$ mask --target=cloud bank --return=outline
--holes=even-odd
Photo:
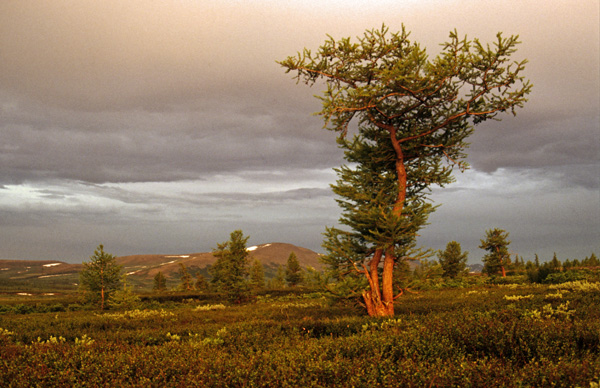
[[[361,2],[187,1],[36,1],[1,2],[0,8],[0,258],[43,258],[82,261],[101,242],[114,254],[198,252],[210,250],[234,229],[243,229],[253,244],[284,241],[319,250],[325,225],[334,225],[340,214],[328,186],[336,180],[332,168],[344,163],[333,134],[322,129],[321,118],[310,115],[319,109],[319,87],[298,86],[275,62],[306,47],[316,49],[329,34],[335,38],[361,35],[364,30],[385,25],[397,31],[403,22],[414,40],[422,43],[433,57],[451,29],[486,42],[493,40],[496,33],[519,34],[522,43],[514,58],[530,60],[526,72],[535,87],[528,104],[514,117],[507,115],[499,122],[482,124],[470,140],[469,160],[473,168],[446,189],[434,191],[433,200],[441,204],[420,242],[439,250],[450,240],[461,242],[475,263],[483,256],[477,247],[487,228],[502,227],[511,233],[513,251],[530,259],[534,253],[576,258],[600,251],[599,152],[600,148],[599,5],[592,1],[482,1]]]

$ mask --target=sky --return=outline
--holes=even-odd
[[[324,130],[320,116],[319,86],[298,85],[276,62],[307,48],[315,50],[328,38],[356,37],[385,23],[393,32],[405,27],[433,58],[452,30],[485,43],[493,41],[497,32],[521,37],[514,60],[529,59],[525,74],[535,86],[523,110],[477,126],[467,153],[471,169],[456,175],[456,182],[431,194],[438,207],[418,240],[420,245],[437,250],[456,240],[469,254],[469,263],[479,263],[485,252],[477,247],[488,229],[501,228],[509,232],[510,252],[528,259],[551,260],[554,251],[561,260],[600,254],[600,6],[597,0],[413,0],[359,1],[337,0],[304,1],[266,0],[247,1],[203,0],[55,0],[49,1],[7,0],[0,3],[0,259],[48,259],[75,263],[87,260],[99,243],[113,255],[148,254],[180,254],[209,251],[239,228],[249,237],[249,245],[284,241],[320,252],[325,227],[336,225],[341,213],[329,186],[337,179],[332,169],[345,163],[332,132]]]

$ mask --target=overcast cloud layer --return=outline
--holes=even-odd
[[[498,227],[510,232],[511,251],[531,260],[536,252],[546,261],[555,251],[560,259],[584,257],[600,251],[600,94],[599,5],[597,0],[565,1],[502,0],[374,1],[365,6],[356,1],[84,1],[1,1],[0,7],[0,258],[85,260],[101,242],[113,254],[208,252],[237,228],[251,236],[249,243],[286,242],[321,251],[322,231],[336,222],[340,214],[328,185],[336,180],[332,168],[344,163],[333,134],[322,129],[321,118],[310,115],[319,109],[319,89],[298,85],[275,62],[306,47],[315,49],[328,37],[357,36],[384,23],[394,31],[404,25],[433,56],[452,29],[489,43],[498,31],[519,35],[522,43],[514,59],[529,59],[526,73],[535,86],[529,101],[516,117],[504,116],[502,121],[480,125],[471,140],[468,159],[473,169],[458,175],[456,183],[434,192],[433,198],[440,207],[423,233],[420,243],[438,250],[454,239],[470,252],[470,263],[479,262],[484,252],[477,248],[487,229]]]

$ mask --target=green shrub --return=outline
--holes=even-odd
[[[225,308],[198,310],[198,297],[191,303],[170,301],[158,302],[158,308],[100,313],[81,310],[71,311],[16,313],[26,306],[39,307],[17,303],[18,308],[0,315],[0,381],[8,382],[9,387],[111,386],[312,387],[355,387],[548,386],[588,386],[600,376],[600,294],[593,283],[573,282],[552,286],[496,285],[471,289],[451,288],[406,294],[397,300],[397,316],[391,319],[377,319],[358,314],[353,308],[341,305],[328,306],[320,294],[304,293],[276,293],[262,296],[252,305],[232,305]],[[220,300],[202,300],[205,306],[219,306]]]

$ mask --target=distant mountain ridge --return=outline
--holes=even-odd
[[[123,272],[129,276],[142,279],[153,278],[159,271],[168,277],[177,277],[180,269],[180,264],[184,265],[192,271],[206,272],[207,267],[213,264],[217,260],[211,252],[174,255],[133,255],[116,257],[117,264],[123,265]],[[82,268],[82,264],[71,264],[55,260],[0,260],[0,280],[16,280],[20,281],[52,278],[67,277],[73,282],[74,277]],[[280,265],[285,266],[290,254],[294,252],[301,266],[319,269],[323,266],[319,260],[319,254],[309,249],[285,243],[269,243],[248,247],[250,261],[255,259],[259,261],[267,268],[276,268]]]
[[[473,264],[467,265],[467,267],[471,273],[481,273],[483,269],[483,265],[479,263],[475,264]]]
[[[166,277],[179,272],[181,263],[191,269],[205,269],[216,261],[216,257],[210,252],[205,253],[194,253],[178,255],[134,255],[118,257],[116,259],[118,263],[124,266],[124,269],[129,276],[133,276],[154,277],[158,272],[162,272]],[[322,265],[319,259],[319,254],[309,249],[285,243],[268,243],[255,246],[248,247],[249,257],[250,261],[255,259],[261,262],[265,267],[276,267],[280,265],[285,266],[290,255],[293,251],[302,267],[322,268]]]
[[[79,281],[79,273],[82,268],[82,264],[73,264],[55,260],[0,260],[0,292],[15,293],[32,289],[52,289],[59,290],[74,289]],[[180,280],[180,264],[185,265],[189,272],[193,274],[199,273],[205,276],[209,275],[208,269],[216,260],[211,251],[205,253],[132,255],[116,257],[117,264],[123,265],[123,273],[127,274],[132,282],[136,284],[151,284],[155,275],[161,271],[171,282]],[[320,260],[321,255],[309,249],[285,243],[267,243],[259,245],[248,247],[250,261],[257,260],[263,264],[266,278],[271,278],[275,275],[279,266],[285,267],[290,254],[294,252],[301,266],[305,268],[310,267],[320,270],[324,268]],[[472,264],[467,267],[471,273],[480,273],[483,266],[479,264]]]

